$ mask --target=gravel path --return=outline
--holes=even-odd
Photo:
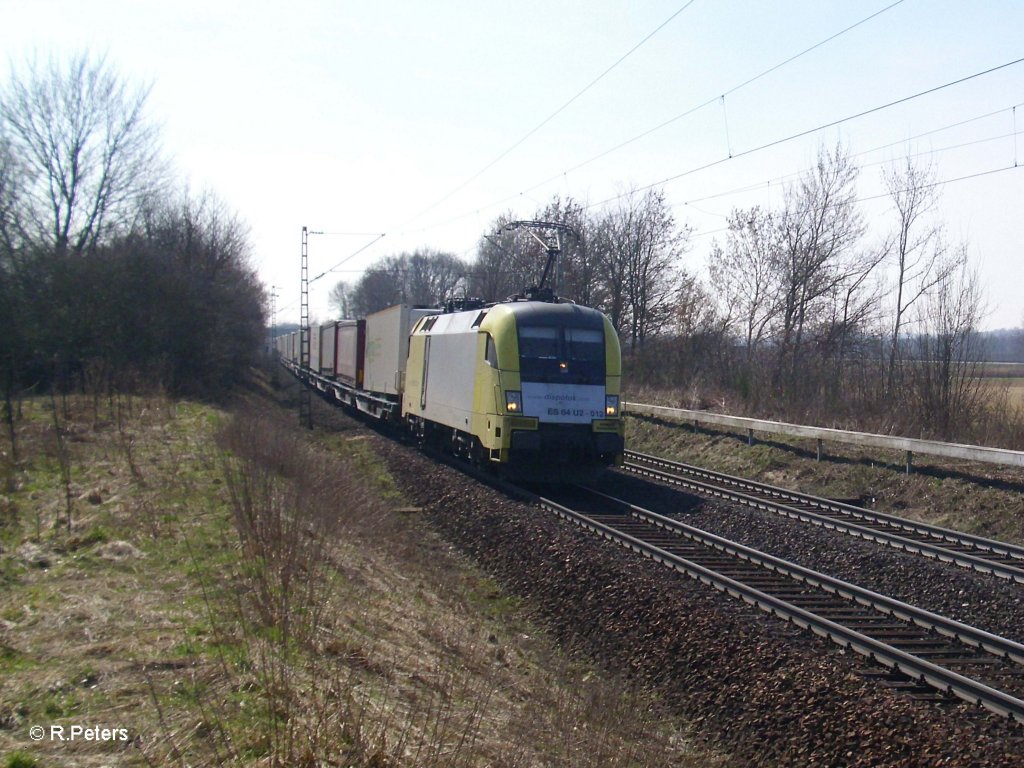
[[[399,444],[373,438],[406,495],[422,507],[431,525],[495,576],[507,590],[528,600],[540,622],[567,646],[658,689],[669,704],[694,723],[701,733],[734,756],[736,765],[819,766],[1018,766],[1024,763],[1024,727],[991,718],[966,705],[923,703],[862,678],[862,662],[798,629],[576,529],[528,505],[515,502]],[[909,598],[918,587],[937,601],[924,607],[940,608],[964,590],[960,603],[976,605],[996,631],[1002,626],[997,602],[987,581],[853,540],[838,540],[822,530],[788,525],[780,518],[757,519],[749,511],[697,500],[672,490],[648,490],[651,505],[668,504],[691,524],[742,539],[752,545],[874,588]],[[609,487],[622,489],[631,478],[615,477]],[[965,609],[956,615],[975,621]]]

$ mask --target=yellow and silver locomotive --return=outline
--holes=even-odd
[[[401,410],[406,424],[425,442],[446,445],[477,463],[507,468],[518,477],[566,481],[622,461],[624,427],[620,412],[621,357],[618,338],[608,319],[600,311],[570,303],[524,300],[514,300],[493,305],[420,318],[410,334]]]

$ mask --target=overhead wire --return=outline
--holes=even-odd
[[[357,236],[362,236],[373,237],[373,239],[355,251],[347,255],[333,266],[307,281],[309,286],[328,274],[335,272],[337,268],[364,251],[386,236],[386,233],[352,232],[341,232],[331,231],[309,230],[307,234],[314,235]],[[302,300],[300,296],[289,303],[277,308],[277,312],[282,312],[295,306]]]
[[[725,91],[666,120],[661,123],[568,168],[515,194],[447,220],[434,226],[440,226],[476,213],[480,210],[497,206],[519,198],[537,189],[593,163],[661,130],[678,121],[724,99],[729,96],[836,39],[872,20],[906,1],[896,0],[887,6],[830,35],[822,40],[779,62]],[[475,180],[482,172],[470,180]],[[444,198],[450,198],[454,192]]]
[[[854,153],[851,157],[862,157],[929,136],[956,128],[1014,110],[1024,104],[1019,104],[1014,106],[992,111],[937,128],[922,132],[898,141],[888,143]],[[752,191],[774,184],[779,184],[798,177],[809,169],[804,169],[755,183],[689,199],[673,205],[675,207],[711,200]],[[933,149],[909,156],[917,157],[923,154],[932,154],[1017,136],[1017,131],[1012,132]],[[885,160],[863,165],[861,168],[884,164],[890,161]]]
[[[468,179],[416,215],[400,228],[403,228],[443,203],[477,179],[506,157],[549,123],[611,72],[693,4],[696,0],[688,0],[657,27],[574,95],[524,135]]]
[[[727,156],[660,181],[641,187],[637,191],[642,191],[715,166],[810,134],[908,101],[1024,61],[1019,59],[1003,65],[935,87],[818,127],[806,130],[733,155]],[[916,134],[910,137],[859,152],[854,156],[862,156],[962,126],[1012,110],[1015,118],[1017,108],[1024,105],[1020,104],[999,109]],[[676,203],[674,207],[754,190],[773,183],[779,183],[798,176],[805,171],[798,171],[793,173],[729,190]],[[1019,131],[942,148],[935,151],[943,151],[1014,136],[1016,142]],[[624,195],[618,195],[598,202],[585,205],[588,209],[621,199]],[[438,226],[456,221],[465,216],[479,214],[479,209],[444,221]],[[493,205],[508,202],[509,197]]]
[[[329,273],[334,271],[335,269],[366,250],[374,244],[386,236],[386,233],[380,233],[375,236],[373,240],[347,256],[332,267],[326,270],[310,280],[309,283],[312,284]]]
[[[1005,63],[814,127],[736,153],[648,184],[634,191],[641,191],[672,182],[691,174],[795,140],[911,101],[1021,63],[1024,57]],[[897,0],[885,7],[735,86],[713,98],[566,170],[523,191],[528,192],[623,148],[678,120],[747,86],[786,65],[901,4],[905,0]],[[477,179],[541,129],[602,79],[692,4],[695,0],[690,0],[613,64],[515,143],[461,185],[416,215],[410,222],[426,214]],[[988,175],[1017,167],[1013,166],[968,175],[935,184],[949,183]],[[424,231],[481,212],[479,207],[472,211],[422,229]],[[583,206],[591,208],[619,200],[628,192]],[[339,265],[370,247],[385,235],[380,235],[373,241],[344,259]],[[970,122],[978,117],[918,135],[923,136]],[[522,196],[523,192],[483,207],[492,207]],[[315,278],[323,277],[333,267]],[[983,117],[1003,111],[999,110]]]
[[[707,169],[784,144],[789,142],[911,101],[1024,62],[1024,57],[1018,59],[912,94],[860,112],[782,137],[734,154],[709,162],[640,187],[585,206],[590,208],[616,201],[629,194],[654,188]]]
[[[910,187],[906,187],[895,191],[902,193],[931,189],[937,187],[990,176],[1019,169],[1023,167],[1015,164],[1009,164],[1004,166],[971,173],[947,179],[943,179]],[[840,205],[861,203],[891,197],[893,191],[887,191],[881,193],[858,197],[848,201],[827,205],[815,210],[823,210]],[[689,235],[691,238],[704,237],[729,231],[730,226],[716,228],[711,230],[691,231]]]
[[[662,129],[692,114],[718,102],[724,102],[725,97],[733,94],[740,90],[836,39],[901,4],[905,0],[897,0],[891,4],[774,65],[747,80],[700,104],[690,108],[647,130],[615,146],[579,163],[525,191],[531,191],[538,186],[542,186],[559,177],[580,169]]]
[[[461,185],[419,213],[399,228],[399,230],[429,212],[474,181],[521,145],[593,87],[677,17],[691,6],[697,0],[688,0],[684,4],[595,78],[523,136]],[[349,256],[337,265],[315,277],[309,282],[314,282],[333,270],[342,263],[364,251],[385,236],[386,233],[380,235],[373,241]],[[324,232],[320,234],[356,234],[354,233],[337,233]],[[360,233],[369,235],[374,233]]]

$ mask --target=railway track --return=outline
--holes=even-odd
[[[910,552],[933,558],[1024,584],[1024,548],[835,501],[772,486],[633,451],[627,451],[623,470],[690,490],[698,494],[730,501],[765,510]]]
[[[577,488],[553,498],[538,497],[540,506],[577,525],[812,632],[875,661],[907,680],[901,685],[920,695],[920,685],[944,697],[951,694],[1020,723],[1024,722],[1024,654],[1023,645],[718,537],[596,490]]]

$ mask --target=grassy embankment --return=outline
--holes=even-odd
[[[359,430],[308,435],[265,405],[235,418],[206,406],[151,397],[25,401],[17,426],[17,463],[6,444],[5,488],[0,507],[0,766],[139,765],[349,765],[353,766],[706,765],[719,762],[693,751],[674,724],[645,696],[561,654],[525,617],[524,608],[450,551],[408,511]],[[52,738],[51,726],[115,729],[108,739],[63,741]],[[47,729],[41,741],[31,739],[31,726]]]
[[[756,435],[755,445],[747,446],[747,435],[712,429],[693,430],[690,426],[630,417],[627,421],[627,444],[629,448],[830,498],[847,500],[894,514],[984,536],[1024,544],[1024,472],[1018,469],[982,464],[942,460],[922,455],[914,457],[914,473],[905,474],[905,456],[899,452],[826,443],[824,461],[816,462],[816,442],[776,435]],[[635,396],[638,402],[659,402],[657,392]],[[671,401],[666,395],[661,402]]]

